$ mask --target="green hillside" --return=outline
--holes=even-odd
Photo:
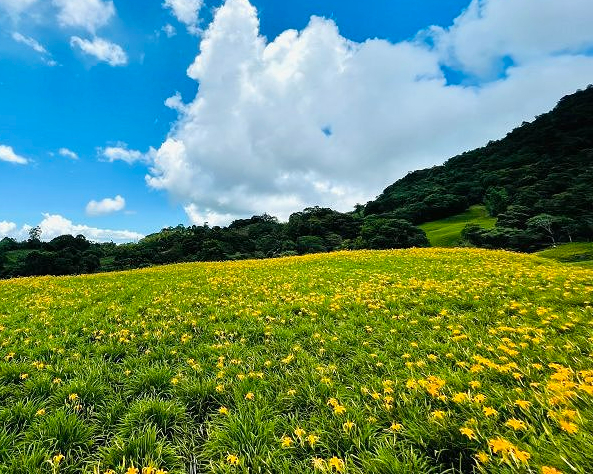
[[[558,261],[581,266],[589,267],[593,267],[593,242],[587,243],[572,243],[560,245],[556,247],[547,249],[536,254],[542,257]]]
[[[184,474],[207,473],[354,474],[593,473],[593,325],[593,272],[546,259],[507,252],[472,249],[411,249],[396,251],[358,251],[254,261],[184,264],[118,273],[67,277],[42,277],[0,281],[0,474]]]
[[[495,229],[473,229],[470,240],[473,245],[489,248],[510,248],[523,251],[534,251],[552,243],[593,239],[593,132],[593,85],[586,89],[564,97],[552,111],[539,116],[531,123],[525,122],[500,140],[490,142],[484,147],[453,157],[440,166],[412,172],[388,187],[374,200],[367,203],[363,215],[388,215],[418,224],[430,222],[458,215],[473,205],[485,204],[490,215],[498,217]]]
[[[489,216],[485,206],[471,206],[466,212],[457,215],[436,221],[426,223],[419,226],[426,233],[431,246],[436,247],[455,247],[461,243],[461,233],[466,224],[476,224],[486,228],[491,228],[495,226],[496,219]]]

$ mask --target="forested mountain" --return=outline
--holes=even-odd
[[[385,189],[377,199],[368,203],[363,211],[365,216],[388,213],[392,216],[418,224],[458,214],[474,204],[485,203],[492,216],[498,217],[496,229],[488,231],[474,227],[465,230],[465,239],[476,245],[529,250],[541,245],[542,233],[551,244],[558,240],[589,239],[593,238],[593,85],[586,89],[564,97],[552,111],[538,117],[531,123],[525,122],[502,139],[488,143],[485,147],[470,151],[450,159],[441,166],[412,172]]]
[[[483,229],[476,225],[467,225],[462,235],[467,244],[485,247],[532,251],[557,242],[593,239],[593,85],[586,90],[564,97],[552,111],[518,127],[502,139],[450,159],[443,165],[411,173],[390,186],[375,200],[348,213],[342,213],[326,208],[314,207],[292,214],[285,224],[266,214],[235,221],[227,227],[181,226],[166,228],[135,243],[122,245],[90,243],[82,236],[62,236],[44,243],[37,228],[33,230],[29,240],[20,242],[7,238],[0,241],[0,277],[52,274],[56,275],[125,269],[176,262],[261,258],[348,249],[384,249],[428,245],[426,234],[415,225],[455,215],[476,204],[485,204],[490,215],[498,218],[495,229]]]

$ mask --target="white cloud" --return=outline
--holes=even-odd
[[[25,45],[29,47],[41,55],[41,60],[49,66],[53,67],[59,65],[56,61],[51,58],[51,55],[43,45],[33,38],[25,36],[18,32],[13,32],[12,36],[13,40],[17,42]]]
[[[79,224],[75,224],[70,220],[60,215],[54,215],[44,212],[42,221],[38,225],[41,229],[41,240],[48,241],[61,235],[84,235],[88,240],[99,242],[109,242],[122,243],[141,240],[145,235],[127,230],[118,230],[102,229]],[[24,240],[28,238],[28,232],[33,226],[26,224],[19,228],[15,223],[3,221],[0,224],[0,238],[9,237],[19,240]]]
[[[79,159],[78,155],[74,152],[66,148],[60,148],[58,152],[61,156],[74,160],[78,160]]]
[[[0,161],[3,161],[11,163],[25,165],[30,161],[22,156],[17,155],[14,151],[12,147],[3,145],[0,145]]]
[[[342,37],[333,21],[314,17],[303,31],[288,30],[269,43],[259,33],[258,13],[247,0],[226,0],[202,38],[199,55],[187,73],[199,83],[199,92],[194,101],[184,106],[177,96],[166,102],[182,113],[155,156],[146,181],[153,188],[166,190],[184,206],[192,221],[220,222],[268,211],[284,220],[290,213],[312,204],[346,210],[373,197],[408,171],[438,164],[449,157],[501,137],[518,124],[552,108],[560,97],[588,84],[593,76],[593,57],[577,53],[593,36],[593,31],[583,18],[593,18],[593,2],[580,0],[563,1],[560,25],[554,25],[555,44],[544,46],[540,55],[533,52],[537,45],[519,41],[553,26],[547,19],[558,0],[486,0],[479,2],[481,16],[474,18],[468,9],[449,31],[433,29],[412,40],[394,44],[377,38],[356,44]],[[472,42],[484,50],[493,49],[489,61],[493,64],[509,53],[515,58],[515,64],[502,75],[472,87],[448,84],[441,66],[451,57],[472,58],[458,62],[467,74],[484,68],[473,65],[474,57],[461,52]],[[473,28],[481,32],[481,22],[488,22],[504,42],[468,32]],[[531,5],[530,15],[518,15],[525,4]],[[466,34],[468,41],[457,40]]]
[[[6,237],[12,237],[18,226],[14,223],[5,221],[0,221],[0,239]]]
[[[169,38],[171,38],[177,34],[175,27],[169,24],[167,24],[161,29],[166,35]]]
[[[44,218],[39,225],[42,230],[42,240],[50,240],[58,236],[67,234],[74,235],[82,234],[89,240],[100,242],[107,242],[112,241],[117,243],[135,241],[144,238],[142,234],[126,230],[122,231],[96,228],[85,225],[75,224],[71,221],[60,215],[43,214]]]
[[[99,149],[99,153],[109,162],[122,161],[131,164],[138,162],[149,163],[151,162],[156,151],[151,148],[147,154],[136,150],[130,150],[125,143],[118,143],[117,146],[111,147],[107,147],[103,149]]]
[[[177,91],[174,96],[170,97],[165,100],[165,106],[172,109],[182,113],[185,112],[186,108],[185,104],[183,102],[181,94]]]
[[[165,0],[163,6],[170,9],[177,20],[186,25],[190,33],[194,34],[198,32],[198,27],[199,13],[204,4],[203,0]]]
[[[561,2],[556,0],[472,0],[465,12],[457,18],[450,28],[433,27],[427,33],[434,41],[445,62],[452,66],[482,77],[491,77],[499,73],[503,58],[509,58],[520,64],[556,55],[577,53],[593,47],[593,36],[591,28],[591,20],[593,13],[593,3],[589,0],[570,0]]]
[[[84,28],[93,34],[99,28],[108,24],[111,19],[115,14],[115,8],[112,1],[92,0],[52,0],[53,5],[58,8],[58,20],[61,26],[66,27],[77,27]]]
[[[25,36],[17,32],[13,32],[12,37],[14,41],[27,45],[35,51],[43,55],[48,54],[48,52],[45,47],[41,45],[38,41],[30,37]]]
[[[37,3],[37,0],[0,0],[0,9],[7,11],[11,15],[16,16],[28,9],[34,4]]]
[[[85,53],[94,57],[101,61],[106,62],[112,67],[126,65],[128,61],[127,53],[118,45],[102,38],[96,37],[91,41],[73,35],[70,42],[72,47],[77,46]]]
[[[126,202],[122,196],[118,195],[114,198],[106,198],[100,201],[93,200],[88,203],[86,207],[86,211],[87,215],[92,216],[97,216],[109,214],[121,211],[125,208]]]

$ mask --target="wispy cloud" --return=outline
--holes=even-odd
[[[61,156],[74,160],[78,160],[79,159],[78,155],[74,152],[66,148],[60,148],[58,152]]]
[[[83,39],[77,36],[73,36],[70,42],[72,47],[78,47],[86,54],[94,57],[100,61],[108,63],[111,66],[125,66],[128,62],[128,57],[124,50],[118,45],[102,38],[96,37],[91,41],[89,40]]]
[[[53,67],[58,64],[52,57],[48,50],[40,43],[32,37],[25,36],[18,32],[13,32],[12,36],[13,40],[19,43],[23,44],[27,46],[36,52],[40,54],[42,61],[46,64]]]

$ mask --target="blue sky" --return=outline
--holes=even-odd
[[[590,1],[568,0],[559,13],[557,1],[547,0],[463,0],[380,0],[369,2],[310,0],[296,2],[258,1],[145,0],[0,0],[0,235],[22,237],[28,226],[41,224],[47,239],[63,232],[83,232],[91,239],[125,241],[180,223],[226,224],[234,218],[269,212],[284,218],[308,205],[321,204],[348,211],[355,202],[365,202],[408,171],[442,162],[451,155],[504,135],[512,127],[552,107],[561,96],[591,83],[593,35],[583,19],[593,17]]]

